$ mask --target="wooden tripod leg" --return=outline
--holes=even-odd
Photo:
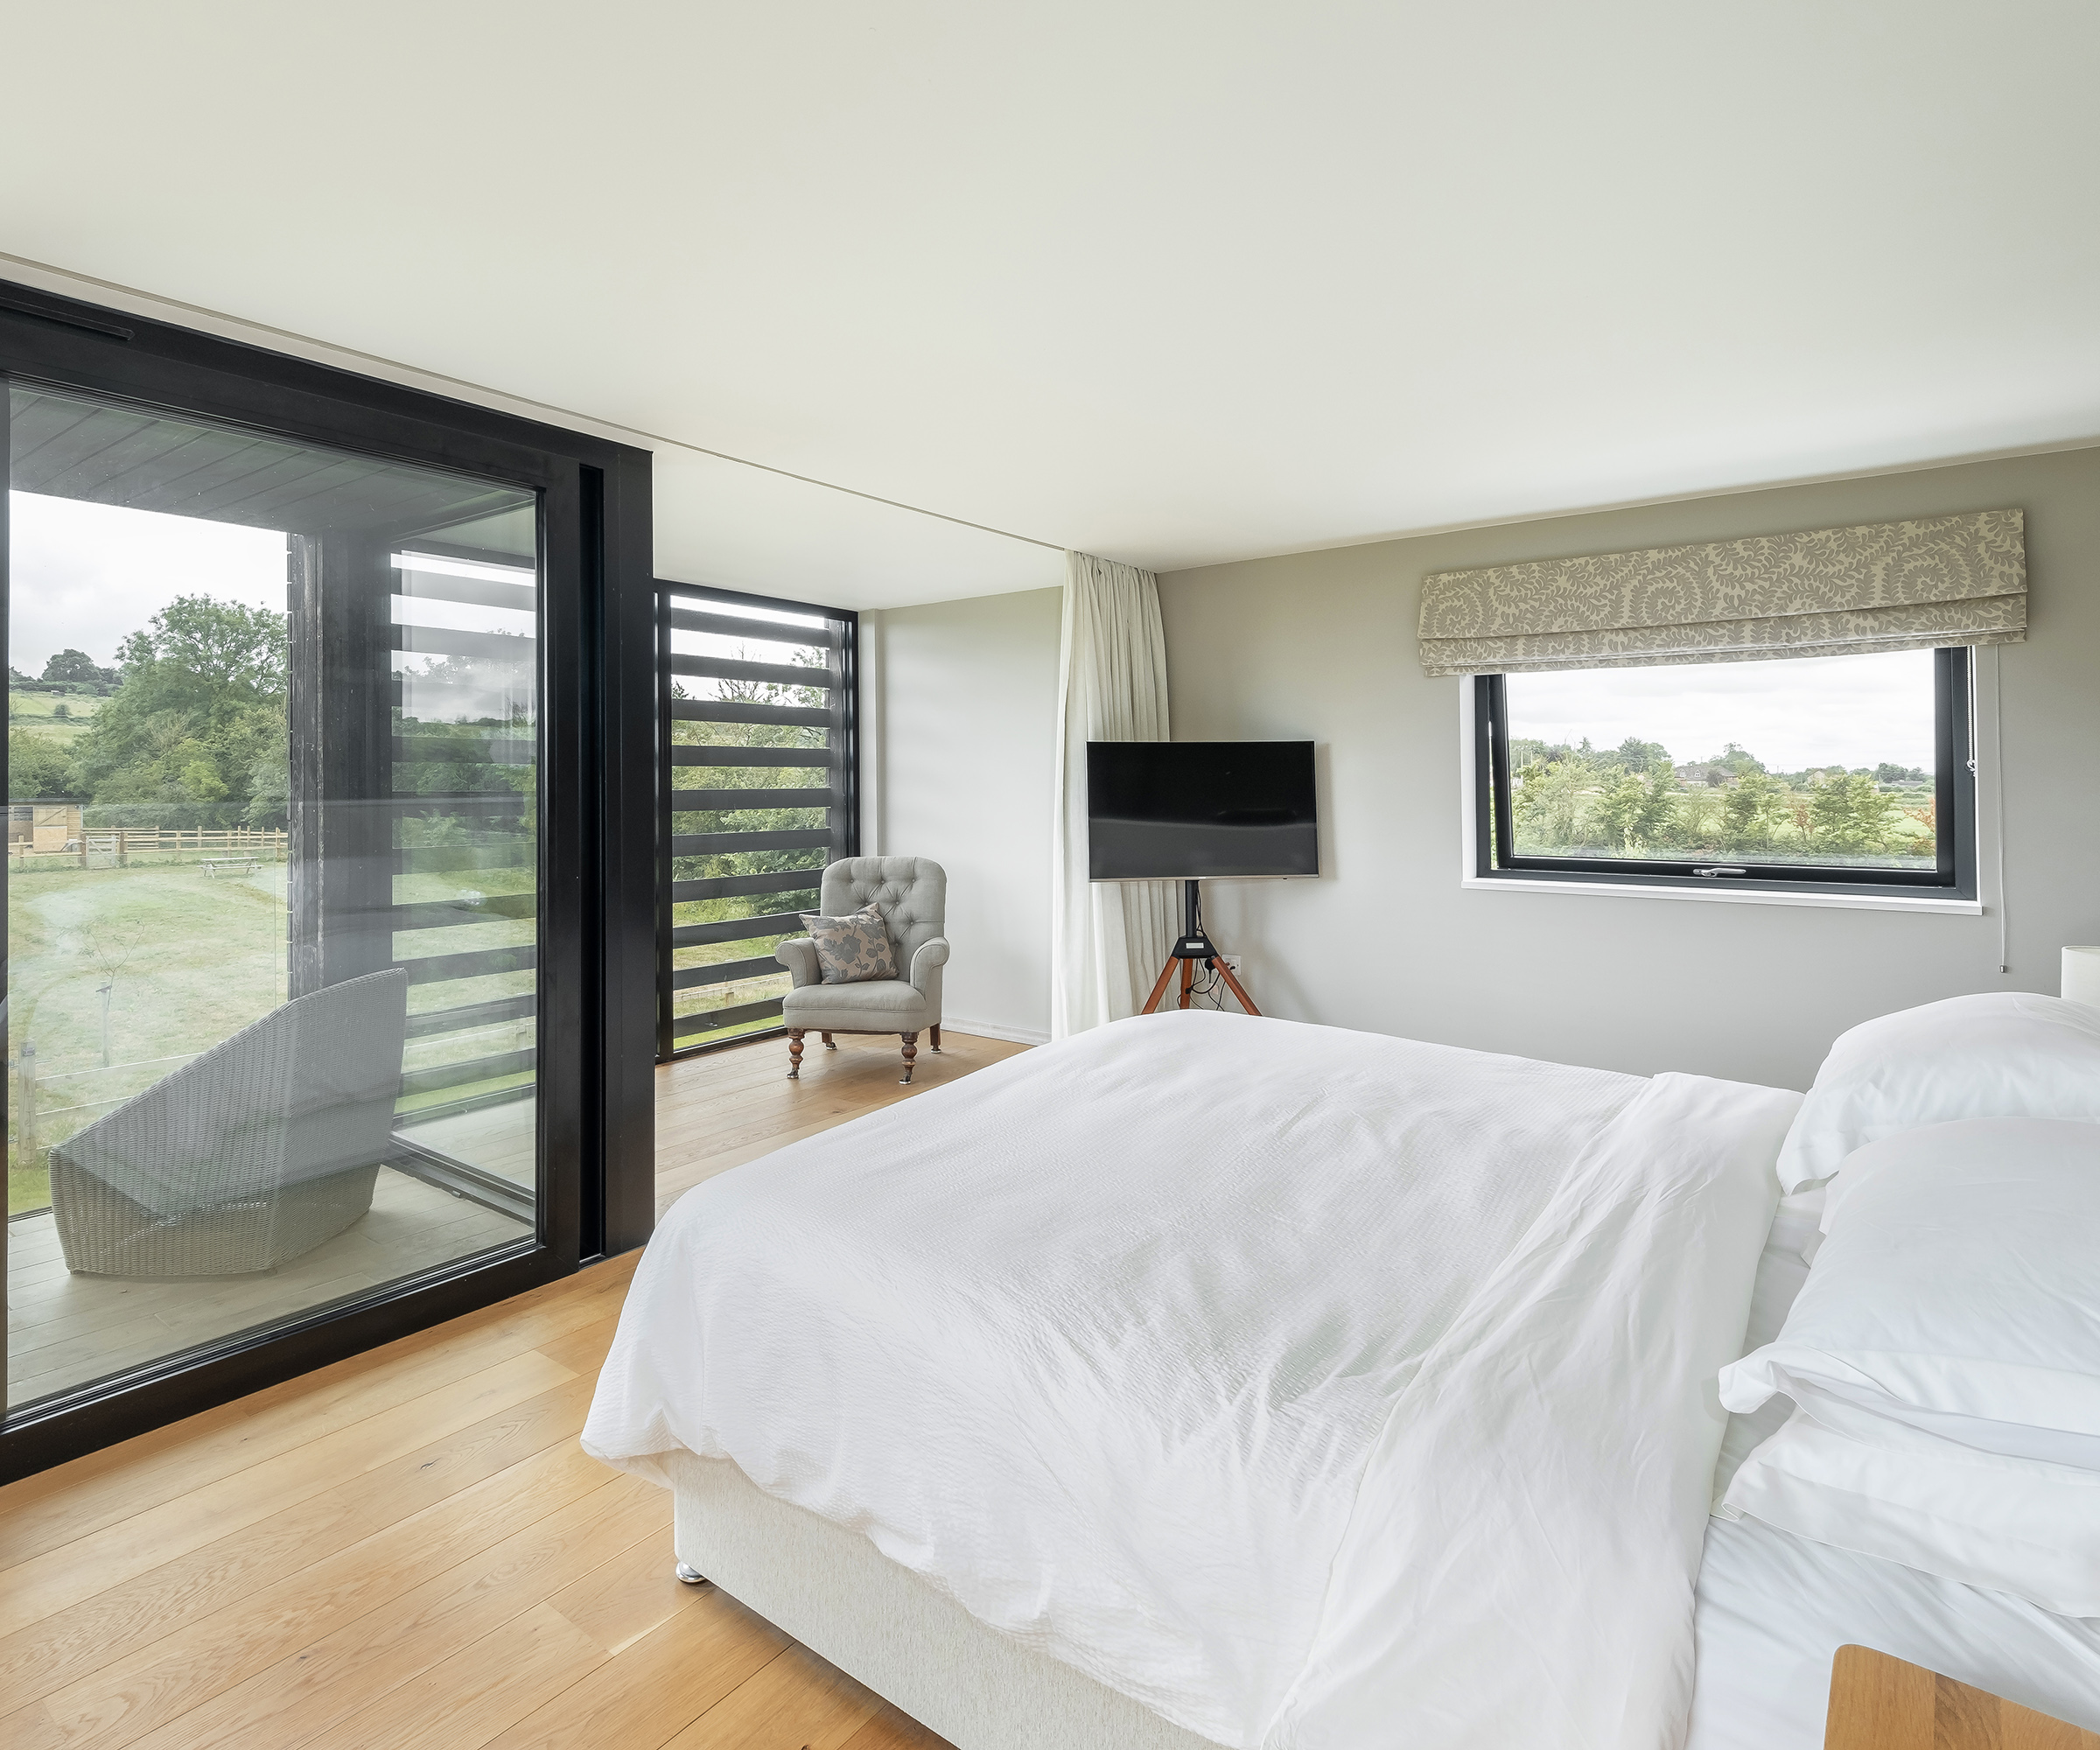
[[[1150,995],[1138,1012],[1142,1014],[1148,1014],[1152,1012],[1163,997],[1175,966],[1175,961],[1170,957],[1162,970]]]
[[[1181,968],[1179,1004],[1180,1009],[1186,1010],[1190,1007],[1191,995],[1194,974],[1194,962],[1184,958],[1180,962]]]
[[[1218,959],[1214,963],[1226,984],[1248,1014],[1259,1017],[1260,1012],[1253,1004],[1230,968],[1222,959]]]

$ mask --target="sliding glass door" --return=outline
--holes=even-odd
[[[581,758],[600,667],[548,664],[549,542],[589,537],[576,488],[588,475],[519,455],[436,441],[444,466],[19,372],[7,384],[6,640],[9,667],[7,904],[8,1168],[6,1424],[10,1435],[144,1392],[158,1402],[110,1425],[161,1419],[272,1370],[255,1359],[280,1341],[314,1359],[356,1344],[313,1334],[388,1306],[374,1335],[411,1325],[419,1292],[431,1317],[569,1268],[606,1243],[606,1161],[584,1124],[612,1019],[576,975],[605,966],[603,844],[550,843],[550,819],[617,821]],[[550,684],[570,701],[564,780],[550,787]],[[551,1104],[542,1097],[551,987],[569,1019]],[[568,570],[570,620],[592,610],[589,553]],[[625,816],[635,850],[651,843],[646,790]],[[542,904],[550,870],[565,878],[566,908]],[[633,697],[629,727],[648,732],[647,699]],[[647,1115],[607,1113],[630,1138]]]

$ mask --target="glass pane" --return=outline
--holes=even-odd
[[[821,615],[729,604],[671,592],[671,649],[674,924],[685,933],[672,953],[674,1033],[677,1047],[710,1043],[776,1026],[790,976],[772,959],[777,943],[802,932],[793,913],[816,907],[819,873],[844,845],[844,818],[838,786],[845,731],[838,626]],[[698,791],[723,792],[719,806],[694,808]],[[678,625],[681,612],[707,622]]]
[[[1933,870],[1936,858],[1935,653],[1923,651],[1811,659],[1507,676],[1505,679],[1516,848],[1519,855],[1684,860],[1712,858],[1768,864]]]
[[[536,1220],[537,500],[524,490],[18,385],[9,404],[9,1404],[23,1404],[372,1292],[411,1275],[533,1237]]]

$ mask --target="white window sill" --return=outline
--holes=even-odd
[[[1488,878],[1468,875],[1461,878],[1462,888],[1487,891],[1513,891],[1773,906],[1791,906],[1981,916],[1986,911],[1982,900],[1871,894],[1858,895],[1792,892],[1769,892],[1700,886],[1667,886],[1618,883],[1524,879],[1521,878]]]

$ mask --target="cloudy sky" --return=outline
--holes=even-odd
[[[1679,765],[1715,755],[1733,740],[1774,770],[1796,771],[1815,766],[1875,766],[1885,760],[1931,772],[1935,760],[1933,654],[1922,651],[1843,657],[1512,676],[1506,681],[1511,736],[1574,744],[1586,736],[1597,748],[1615,747],[1629,736],[1663,744]]]
[[[155,611],[178,594],[200,594],[284,612],[286,596],[286,536],[279,532],[10,491],[10,665],[32,679],[40,676],[47,657],[63,648],[80,648],[101,665],[111,663],[121,639],[146,624]]]

